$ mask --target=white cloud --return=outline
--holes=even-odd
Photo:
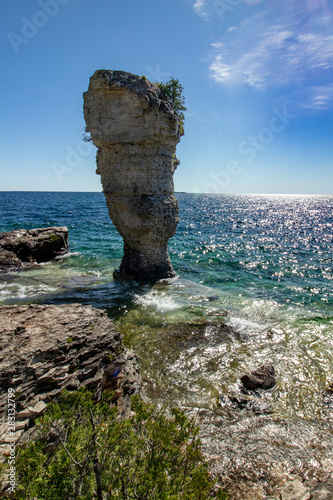
[[[221,42],[215,42],[211,44],[212,47],[220,49],[222,48],[224,44]]]
[[[193,7],[195,11],[196,12],[200,12],[200,11],[202,8],[204,4],[204,0],[196,0],[193,6]]]
[[[307,109],[326,109],[333,105],[333,36],[318,27],[323,25],[318,22],[314,23],[314,27],[301,25],[301,21],[287,21],[280,19],[268,20],[262,15],[257,15],[240,23],[236,28],[227,30],[221,39],[212,44],[211,63],[209,68],[211,78],[218,83],[226,85],[245,84],[256,90],[276,89],[287,95],[298,89],[299,97],[303,93],[303,107]]]
[[[206,17],[207,15],[207,11],[206,13],[204,9],[205,7],[205,0],[196,0],[194,4],[193,3],[193,8],[196,14],[201,15],[199,16]]]
[[[223,83],[227,81],[230,79],[232,70],[231,66],[229,66],[223,63],[222,59],[222,55],[218,54],[215,59],[212,63],[210,67],[211,72],[214,76],[214,80],[219,83]]]
[[[333,84],[330,84],[326,86],[314,86],[307,89],[307,94],[303,100],[302,108],[306,110],[318,111],[322,111],[333,108]]]

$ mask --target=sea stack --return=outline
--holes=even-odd
[[[123,280],[154,281],[174,275],[167,248],[168,241],[175,233],[178,222],[179,208],[174,193],[173,175],[178,163],[175,154],[176,146],[180,139],[180,130],[179,119],[170,103],[159,88],[145,78],[123,71],[97,70],[90,79],[89,89],[84,94],[84,115],[87,127],[97,151],[97,173],[101,175],[101,180],[110,216],[116,228],[124,240],[124,253],[120,268],[114,272],[114,277]]]

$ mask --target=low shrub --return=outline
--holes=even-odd
[[[212,495],[213,482],[202,454],[198,431],[193,420],[186,417],[183,412],[177,409],[166,410],[145,402],[137,395],[131,399],[133,414],[131,418],[124,420],[119,419],[116,407],[112,406],[112,394],[104,393],[100,402],[95,402],[87,389],[81,389],[74,392],[63,391],[58,403],[49,404],[43,416],[37,420],[38,436],[35,441],[17,448],[16,474],[17,486],[15,498],[25,500],[64,500],[71,499],[82,500],[131,499],[164,500],[189,499],[226,498],[225,494],[220,491]]]

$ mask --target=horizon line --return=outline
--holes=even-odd
[[[253,195],[270,196],[333,196],[333,193],[330,194],[326,193],[264,193],[260,192],[244,193],[223,193],[221,192],[217,193],[178,191],[174,191],[175,194],[181,194],[204,195],[220,195],[227,196],[240,195],[249,196]],[[104,194],[103,191],[74,191],[68,190],[64,191],[50,190],[0,190],[0,193],[99,193]]]

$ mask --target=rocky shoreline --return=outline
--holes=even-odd
[[[288,442],[290,450],[296,450],[296,455],[291,464],[290,457],[286,456],[285,448],[277,446],[273,454],[269,445],[272,438],[271,428],[277,423],[272,415],[258,415],[254,422],[247,427],[240,428],[237,418],[231,423],[226,422],[225,417],[215,409],[205,409],[195,408],[186,410],[187,415],[194,418],[200,429],[199,435],[202,442],[204,454],[213,474],[217,478],[219,487],[228,493],[230,500],[333,500],[333,471],[332,462],[327,458],[330,463],[316,462],[316,450],[313,445],[306,423],[299,422],[297,427],[291,428],[287,421],[278,422],[278,434],[274,439]],[[304,448],[299,450],[297,434],[304,434]],[[321,446],[325,446],[324,440]]]
[[[37,228],[28,230],[24,229],[20,229],[9,232],[0,233],[0,271],[9,271],[18,270],[33,266],[39,263],[49,261],[68,252],[68,229],[65,227],[48,227],[44,228]]]
[[[103,311],[79,304],[61,305],[39,305],[32,304],[17,306],[0,306],[0,329],[1,333],[0,344],[0,406],[2,410],[0,416],[0,453],[6,453],[11,438],[8,434],[7,409],[8,390],[15,394],[16,412],[16,422],[15,443],[23,443],[33,435],[35,419],[42,414],[47,404],[58,397],[63,389],[72,390],[85,387],[92,391],[96,399],[100,397],[103,390],[114,391],[114,402],[117,406],[121,415],[126,416],[130,410],[130,396],[139,392],[141,387],[140,370],[135,353],[124,346],[122,334],[116,330],[112,322]]]
[[[91,389],[97,399],[104,388],[115,392],[114,402],[125,417],[130,411],[130,396],[141,391],[140,369],[135,353],[123,345],[123,337],[103,311],[77,304],[55,306],[30,304],[18,306],[0,306],[1,353],[0,366],[1,432],[0,453],[8,452],[8,447],[6,403],[9,389],[14,389],[16,396],[16,442],[20,444],[34,437],[34,420],[43,413],[47,403],[56,399],[63,388],[74,390],[84,386]],[[217,409],[186,408],[186,413],[195,419],[200,429],[203,450],[212,472],[217,478],[220,486],[230,494],[230,500],[331,500],[333,496],[332,471],[322,463],[315,472],[304,464],[315,459],[316,454],[307,435],[306,423],[300,423],[296,431],[304,434],[304,450],[300,450],[297,455],[304,465],[303,469],[295,464],[294,469],[284,465],[283,449],[277,449],[275,457],[265,452],[265,439],[271,439],[269,431],[264,439],[263,435],[274,423],[274,416],[258,411],[255,424],[246,429],[238,429],[237,421],[230,424]],[[259,390],[272,385],[273,367],[268,364],[242,376],[244,392],[249,379]],[[288,439],[293,447],[295,429],[291,430],[287,423],[280,422],[280,439]],[[231,402],[237,404],[240,411],[244,409],[241,401]],[[246,411],[254,411],[251,405],[245,406]],[[239,449],[229,448],[232,441]],[[249,444],[252,451],[248,454]]]

